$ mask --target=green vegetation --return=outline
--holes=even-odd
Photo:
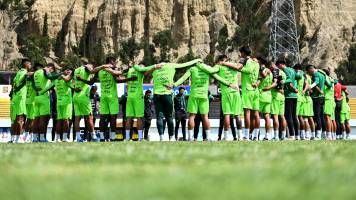
[[[156,47],[160,49],[160,61],[164,61],[165,62],[169,61],[176,56],[172,55],[172,51],[173,49],[177,49],[179,45],[178,44],[174,38],[173,39],[172,33],[170,30],[167,30],[159,32],[153,37],[153,42],[155,46]]]
[[[356,78],[355,80],[356,72],[356,44],[352,44],[350,47],[349,51],[349,55],[347,60],[340,63],[338,67],[335,71],[337,75],[338,78],[343,80],[345,85],[355,85],[356,83]]]
[[[50,46],[51,41],[50,41],[49,37],[44,37],[40,35],[36,34],[30,34],[30,35],[24,38],[23,44],[19,49],[22,54],[33,62],[35,63],[37,62],[43,64],[47,63],[46,62],[45,57],[48,57],[50,52],[51,44]]]
[[[132,62],[134,63],[135,60],[139,54],[142,48],[142,45],[138,42],[137,42],[133,36],[126,41],[121,42],[121,48],[118,53],[120,59],[124,64],[128,65]]]
[[[207,199],[321,199],[355,199],[356,193],[354,186],[356,182],[355,152],[356,148],[355,142],[351,141],[334,142],[326,141],[316,142],[307,141],[303,142],[252,142],[186,143],[90,143],[82,144],[0,144],[0,193],[2,199],[69,199]]]

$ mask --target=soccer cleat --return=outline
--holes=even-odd
[[[250,138],[246,137],[242,137],[244,138],[241,140],[246,141],[250,141]]]
[[[169,136],[169,141],[171,142],[175,142],[176,140],[174,136]]]

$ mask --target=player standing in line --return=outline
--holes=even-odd
[[[315,68],[313,65],[307,65],[306,68],[307,73],[312,77],[312,83],[309,88],[312,90],[311,96],[313,100],[313,104],[314,120],[316,124],[316,133],[315,135],[311,134],[311,139],[316,139],[316,140],[320,139],[322,128],[324,125],[322,124],[326,122],[323,120],[324,104],[324,91],[323,93],[325,81],[325,76],[323,75],[317,70]]]
[[[259,111],[263,114],[265,121],[265,135],[263,140],[269,140],[272,138],[271,131],[271,113],[272,95],[271,90],[277,86],[277,81],[276,79],[273,83],[273,76],[270,70],[266,67],[267,63],[267,60],[261,56],[257,58],[259,60],[260,68],[259,88],[260,92],[260,107]]]
[[[305,135],[305,139],[307,140],[311,138],[311,135],[315,135],[315,124],[313,118],[314,114],[313,109],[313,101],[310,95],[311,91],[309,90],[310,86],[312,83],[311,77],[308,74],[304,73],[305,75],[305,82],[306,80],[302,94],[304,94],[304,101],[300,109],[301,114],[299,115],[302,115],[304,120]]]
[[[162,63],[157,65],[141,68],[143,67],[134,66],[135,70],[141,72],[145,72],[152,73],[154,85],[154,100],[156,112],[157,122],[157,127],[160,137],[160,141],[163,141],[164,128],[164,124],[163,120],[164,116],[167,121],[169,137],[170,141],[175,141],[174,134],[173,111],[173,105],[172,90],[166,87],[174,84],[174,76],[177,68],[185,68],[194,65],[199,62],[202,62],[201,58],[182,64],[166,63]]]
[[[38,68],[34,74],[34,85],[37,93],[35,99],[35,110],[34,115],[35,117],[33,138],[34,142],[47,142],[46,136],[48,123],[50,118],[51,111],[50,104],[50,97],[49,90],[52,86],[51,81],[57,79],[61,74],[54,74],[55,68],[54,64],[50,63],[45,67],[43,69],[43,65],[37,64]],[[48,138],[49,140],[52,138]]]
[[[268,65],[267,65],[273,76],[273,82],[277,83],[276,87],[273,88],[271,92],[272,94],[272,98],[271,113],[273,120],[273,126],[274,132],[272,140],[278,141],[279,139],[283,141],[286,134],[286,130],[287,124],[285,117],[285,99],[284,92],[283,87],[284,89],[284,83],[287,77],[283,70],[278,69],[273,62],[268,62]],[[279,132],[281,132],[281,137],[279,137]]]
[[[305,140],[306,125],[305,122],[303,113],[305,104],[306,98],[305,94],[309,86],[307,84],[306,78],[305,74],[302,69],[303,68],[301,64],[297,64],[293,67],[295,71],[295,72],[299,78],[297,81],[297,89],[298,91],[297,96],[297,100],[296,113],[298,117],[299,122],[300,138],[301,140]]]
[[[148,141],[150,141],[149,128],[150,130],[151,125],[152,117],[153,119],[154,110],[153,106],[154,106],[152,95],[152,91],[150,90],[146,90],[144,98],[144,104],[145,108],[144,115],[144,139]]]
[[[85,60],[82,60],[84,65],[74,70],[74,76],[73,74],[74,82],[73,84],[74,86],[73,102],[74,108],[74,113],[75,117],[74,122],[74,128],[76,135],[76,142],[82,142],[84,141],[80,134],[80,123],[82,116],[84,119],[86,128],[89,132],[93,141],[97,140],[95,133],[93,121],[93,115],[90,98],[90,87],[89,83],[91,79],[93,74],[95,74],[102,69],[106,68],[108,66],[103,66],[95,68],[91,65]]]
[[[345,90],[343,90],[342,93],[343,99],[342,97],[341,111],[341,115],[340,117],[342,125],[342,135],[337,135],[336,139],[338,140],[345,139],[350,139],[351,128],[350,127],[349,120],[351,119],[349,102],[348,96],[347,98],[348,92]]]
[[[57,122],[56,127],[55,142],[61,142],[61,134],[64,142],[69,142],[68,136],[70,132],[70,128],[69,124],[72,117],[72,111],[73,107],[72,100],[72,85],[71,85],[73,69],[67,67],[63,69],[63,74],[59,79],[55,80],[54,88],[55,88],[57,100]]]
[[[127,90],[126,113],[126,119],[127,117],[125,128],[125,140],[128,141],[130,140],[130,131],[132,127],[133,123],[133,119],[137,119],[138,138],[139,142],[143,140],[143,120],[145,108],[145,103],[143,89],[143,83],[144,77],[148,75],[147,71],[144,73],[137,71],[134,67],[130,67],[127,74],[127,79],[121,81],[127,82]],[[144,65],[139,65],[135,67],[140,69]]]
[[[334,95],[334,82],[332,78],[330,76],[330,71],[325,69],[323,70],[319,70],[320,74],[321,72],[325,77],[325,85],[324,89],[325,101],[324,111],[323,111],[326,124],[326,131],[327,131],[326,135],[322,135],[322,138],[329,139],[327,140],[332,140],[332,134],[334,129],[334,125],[333,121],[335,121],[335,109],[336,105]]]
[[[15,77],[13,81],[12,87],[11,102],[10,106],[11,122],[12,122],[11,127],[11,142],[18,143],[20,139],[20,135],[22,134],[24,130],[24,126],[26,118],[26,92],[27,94],[26,80],[27,74],[31,67],[31,62],[27,59],[23,59],[21,63],[21,69],[17,72]]]
[[[278,68],[284,71],[287,76],[287,79],[284,84],[285,106],[285,117],[287,121],[287,123],[289,134],[289,139],[292,140],[298,140],[299,138],[299,124],[296,111],[297,105],[297,95],[298,91],[296,87],[297,83],[297,79],[295,71],[291,68],[287,66],[285,61],[281,60],[280,60],[276,62],[276,64]]]
[[[178,137],[179,127],[181,123],[182,128],[182,131],[183,141],[187,141],[186,132],[187,110],[187,104],[186,100],[185,89],[184,87],[180,87],[178,91],[180,92],[174,97],[174,102],[175,122],[175,138],[178,142],[179,138]]]
[[[34,65],[34,66],[31,70],[31,74],[28,75],[26,79],[26,86],[27,90],[26,97],[26,117],[25,132],[23,136],[23,141],[26,142],[32,142],[33,134],[33,128],[34,124],[33,123],[35,118],[34,113],[34,105],[35,107],[34,100],[36,95],[36,91],[34,87],[33,73],[37,70],[36,65]]]
[[[190,67],[187,71],[174,85],[175,87],[180,85],[190,77],[191,77],[191,90],[188,101],[188,106],[187,110],[189,114],[188,127],[188,141],[190,141],[191,137],[194,133],[195,122],[195,118],[198,113],[200,113],[202,117],[203,125],[205,129],[206,133],[206,140],[209,141],[210,131],[210,124],[208,116],[209,110],[209,95],[208,95],[210,80],[210,74],[215,73],[216,73],[214,69],[202,63],[198,63],[196,66]],[[237,87],[237,83],[230,83],[218,75],[214,74],[214,78],[221,82],[225,86],[235,88],[235,92]],[[223,86],[223,90],[227,90]],[[237,100],[236,98],[233,99]]]

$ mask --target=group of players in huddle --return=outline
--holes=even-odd
[[[195,117],[199,113],[202,118],[204,128],[206,132],[206,140],[209,140],[210,132],[208,90],[213,78],[219,83],[221,91],[221,102],[224,119],[224,134],[222,139],[226,139],[231,130],[230,120],[236,120],[238,136],[234,140],[304,140],[308,139],[315,140],[323,138],[331,140],[349,138],[350,130],[349,122],[350,116],[346,87],[336,80],[332,79],[328,70],[320,70],[311,65],[304,66],[297,64],[292,68],[287,66],[285,61],[281,60],[274,63],[261,56],[252,56],[250,47],[240,47],[240,59],[238,63],[228,62],[229,58],[225,55],[218,56],[214,67],[207,65],[200,59],[181,64],[169,63],[162,63],[151,66],[133,65],[123,72],[116,67],[116,58],[108,57],[105,65],[94,67],[87,62],[75,69],[67,67],[62,68],[61,72],[57,72],[53,64],[42,65],[37,63],[32,67],[30,60],[23,58],[21,68],[17,73],[13,81],[11,96],[11,140],[16,143],[21,141],[46,142],[47,128],[51,113],[50,104],[50,90],[54,89],[56,96],[57,119],[55,141],[70,141],[70,122],[74,125],[73,137],[76,142],[89,141],[110,141],[116,138],[116,122],[119,111],[119,102],[117,90],[117,83],[127,83],[127,91],[125,135],[125,140],[131,140],[130,130],[133,124],[133,119],[137,119],[138,141],[143,140],[143,130],[144,104],[143,83],[144,77],[151,75],[153,80],[153,95],[158,132],[162,141],[166,122],[168,128],[169,140],[174,142],[173,104],[172,89],[182,84],[190,79],[191,90],[188,101],[187,108],[189,115],[187,137],[182,139],[189,141],[193,133]],[[100,133],[98,137],[94,130],[93,115],[90,98],[90,86],[99,81],[101,83],[100,112]],[[80,122],[83,117],[88,134],[88,138],[82,138],[80,132]],[[175,71],[180,68],[186,68],[186,73],[178,80],[174,81]],[[260,134],[260,118],[265,120],[265,135]],[[242,129],[240,116],[244,115],[244,129]],[[237,78],[241,76],[241,88]]]

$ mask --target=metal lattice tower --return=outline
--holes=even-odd
[[[272,21],[270,29],[270,42],[269,49],[270,55],[274,61],[280,58],[288,58],[292,63],[296,63],[300,61],[299,47],[297,29],[296,21],[295,17],[294,0],[272,0]]]

